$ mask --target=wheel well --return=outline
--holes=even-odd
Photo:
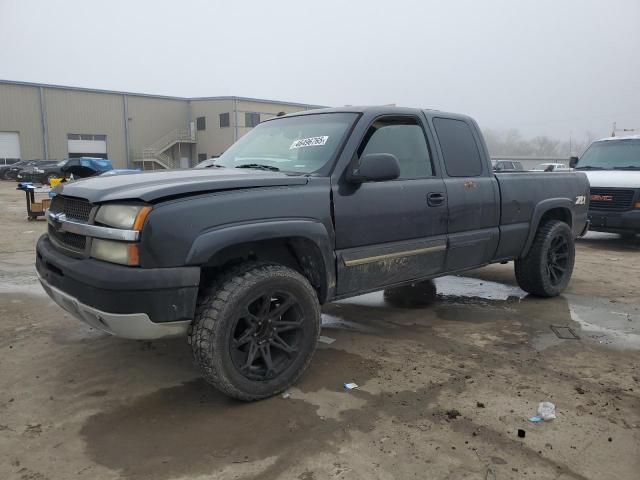
[[[260,261],[277,263],[288,267],[305,276],[317,293],[319,301],[323,303],[327,293],[327,286],[326,267],[320,250],[316,243],[304,237],[288,237],[274,239],[262,240],[254,242],[247,242],[227,247],[215,253],[202,267],[202,284],[207,284],[220,272],[234,265],[248,261]]]
[[[553,208],[545,212],[539,221],[538,228],[542,227],[544,224],[550,220],[558,220],[563,222],[572,227],[572,217],[571,213],[569,209],[564,207],[556,207],[558,208]]]

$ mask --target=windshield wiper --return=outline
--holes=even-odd
[[[226,168],[222,165],[218,165],[220,164],[211,163],[213,164],[207,165],[203,168]]]
[[[250,163],[248,164],[244,164],[236,166],[234,167],[236,168],[240,168],[255,169],[271,171],[280,171],[280,169],[279,168],[274,166],[261,164],[254,163]]]
[[[604,170],[604,168],[603,167],[593,166],[579,166],[574,169],[579,170]]]
[[[640,170],[640,166],[636,165],[628,165],[630,166],[613,167],[614,170]]]

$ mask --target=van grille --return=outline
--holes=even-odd
[[[635,190],[603,188],[591,188],[590,191],[591,196],[590,201],[590,209],[606,211],[623,211],[630,210],[632,206]]]

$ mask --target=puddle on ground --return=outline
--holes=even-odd
[[[317,414],[318,406],[294,397],[285,399],[280,396],[257,402],[247,403],[233,400],[218,392],[199,378],[178,386],[163,389],[89,418],[81,430],[89,456],[96,462],[119,472],[123,477],[164,479],[187,475],[210,474],[231,464],[259,462],[274,457],[276,463],[269,468],[276,469],[286,468],[292,460],[313,453],[324,451],[337,453],[337,445],[349,432],[342,428],[338,419],[322,418]],[[295,387],[304,392],[318,390],[341,390],[344,379],[356,378],[363,383],[377,373],[377,369],[372,362],[356,355],[332,348],[319,348],[309,369]],[[364,418],[358,429],[373,429],[373,420]],[[350,394],[368,397],[366,393],[358,391]],[[263,471],[258,477],[265,478]]]
[[[435,280],[438,294],[434,304],[420,308],[401,308],[391,305],[385,300],[382,292],[371,293],[325,306],[323,328],[340,328],[374,334],[387,335],[404,331],[406,335],[416,331],[406,331],[410,327],[414,329],[428,329],[442,325],[441,321],[450,321],[479,323],[500,321],[517,322],[513,329],[526,333],[532,346],[539,350],[568,341],[577,341],[559,339],[551,330],[551,325],[571,327],[583,341],[617,349],[640,349],[640,311],[633,305],[614,304],[606,299],[567,294],[547,299],[530,296],[517,287],[495,282],[468,277],[446,276]]]

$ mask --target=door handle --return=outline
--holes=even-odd
[[[427,201],[428,205],[433,207],[438,206],[440,206],[444,204],[446,200],[446,196],[444,193],[440,192],[432,192],[427,194]]]

